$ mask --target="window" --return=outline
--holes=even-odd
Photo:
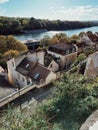
[[[24,67],[27,68],[29,67],[29,64],[28,64]]]
[[[73,46],[72,51],[73,52],[77,51],[76,50]]]
[[[34,79],[37,79],[40,75],[40,73],[36,73],[34,77]]]
[[[69,54],[69,49],[67,49],[66,52],[66,54]]]
[[[14,62],[12,60],[12,65],[14,68]]]
[[[22,78],[23,83],[25,81],[23,77]]]
[[[67,63],[68,59],[66,56],[66,61]]]
[[[50,68],[52,68],[52,64],[50,64]]]
[[[60,57],[57,57],[57,62],[60,62]]]
[[[27,85],[31,84],[30,83],[30,79],[27,77],[26,76],[27,81]]]
[[[38,63],[39,59],[39,58],[37,58],[36,60]]]
[[[18,72],[18,79],[20,79],[20,74]]]
[[[45,59],[45,63],[47,63],[47,59]]]

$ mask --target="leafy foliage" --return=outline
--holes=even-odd
[[[41,38],[40,45],[40,46],[45,47],[49,45],[50,43],[50,37],[47,35],[46,34],[43,38],[42,40]]]
[[[85,54],[86,53],[81,53],[74,61],[72,65],[71,66],[71,67],[75,67],[76,66],[81,62],[87,58]]]
[[[6,63],[6,59],[7,59],[18,56],[18,55],[27,51],[27,46],[22,43],[21,42],[16,40],[12,35],[4,36],[1,35],[0,38],[0,65],[2,65],[5,69]]]
[[[25,45],[19,41],[18,41],[11,35],[7,35],[9,36],[0,36],[0,46],[1,50],[0,48],[0,53],[4,54],[6,52],[10,50],[16,50],[20,52],[24,52],[28,50],[27,49],[26,45]]]
[[[8,59],[19,56],[19,52],[15,50],[10,50],[4,53],[4,55],[5,59]]]
[[[30,115],[28,118],[26,111],[24,111],[21,113],[14,110],[9,110],[7,114],[3,117],[2,117],[0,121],[0,125],[1,129],[6,130],[51,130],[78,130],[80,126],[84,121],[92,112],[98,108],[98,80],[96,79],[91,79],[88,77],[83,77],[82,75],[72,74],[71,75],[67,74],[68,75],[65,74],[61,80],[53,84],[56,86],[57,86],[57,90],[54,94],[52,99],[50,99],[43,104],[37,109],[35,113],[34,114],[33,110],[30,111]]]

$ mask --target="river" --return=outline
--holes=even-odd
[[[86,28],[71,30],[63,31],[48,31],[39,33],[31,34],[24,34],[18,35],[14,35],[16,39],[22,41],[34,38],[34,39],[38,40],[42,39],[45,35],[49,35],[47,36],[51,37],[57,33],[65,33],[69,36],[73,35],[74,34],[79,34],[81,32],[88,32],[86,31],[98,32],[98,26],[94,27]]]

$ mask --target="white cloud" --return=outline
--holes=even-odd
[[[67,20],[97,20],[98,18],[98,6],[93,7],[89,5],[87,6],[79,6],[71,8],[59,7],[52,7],[50,8],[52,16],[51,14],[51,18],[53,15],[56,19]]]
[[[4,3],[10,1],[8,0],[0,0],[0,3]]]
[[[0,16],[3,16],[6,11],[7,10],[0,7]]]

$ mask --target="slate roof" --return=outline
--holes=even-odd
[[[94,34],[87,34],[87,35],[92,42],[97,42],[98,41],[98,37]]]
[[[20,64],[16,67],[16,71],[17,71],[24,75],[24,76],[28,76],[29,77],[33,80],[38,81],[36,82],[40,82],[41,79],[45,80],[49,74],[50,72],[50,70],[49,70],[42,65],[37,62],[33,61],[30,61],[26,58],[24,58]]]

